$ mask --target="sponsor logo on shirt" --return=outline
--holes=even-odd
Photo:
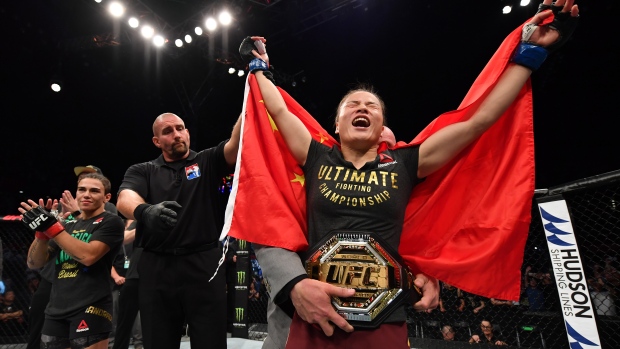
[[[87,331],[90,329],[85,321],[86,320],[81,320],[81,321],[76,330],[76,332],[82,332]]]
[[[185,170],[187,179],[190,180],[197,178],[201,176],[200,169],[197,163],[186,167]]]

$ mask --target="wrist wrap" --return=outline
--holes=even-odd
[[[269,69],[269,67],[267,63],[261,59],[257,58],[254,58],[249,64],[249,71],[252,72],[256,70],[261,70],[265,71]]]
[[[41,240],[50,240],[50,236],[49,238],[45,233],[38,231],[36,231],[35,234],[35,238]]]
[[[139,205],[134,209],[133,215],[136,220],[141,220],[143,211],[151,205],[146,203],[143,203]]]
[[[55,237],[64,230],[64,228],[59,222],[55,222],[51,227],[44,231],[44,234],[50,239]]]
[[[526,67],[532,70],[532,71],[536,71],[542,64],[545,60],[548,54],[548,52],[544,47],[529,43],[521,42],[514,51],[513,55],[510,60],[512,62]]]

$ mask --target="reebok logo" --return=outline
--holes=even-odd
[[[76,332],[82,332],[87,331],[90,329],[85,321],[86,320],[81,320],[81,321],[76,330]]]
[[[40,226],[40,224],[48,219],[45,215],[46,214],[42,214],[38,217],[35,220],[29,224],[29,227],[34,230],[35,229]]]
[[[386,154],[382,153],[380,154],[379,155],[380,159],[380,163],[389,163],[394,162],[393,158]]]

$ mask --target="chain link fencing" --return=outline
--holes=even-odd
[[[457,348],[468,343],[472,335],[481,335],[489,324],[496,336],[510,347],[533,348],[570,348],[562,312],[562,303],[553,275],[553,268],[542,223],[536,202],[532,206],[532,219],[522,267],[522,294],[518,302],[486,298],[463,292],[446,284],[441,284],[441,307],[429,313],[408,310],[408,324],[411,346],[418,348]],[[583,263],[591,303],[595,310],[594,314],[602,348],[609,349],[620,348],[620,318],[617,306],[620,292],[620,264],[618,260],[620,248],[620,171],[616,171],[536,192],[538,197],[562,194],[568,206]],[[0,238],[2,242],[2,279],[6,286],[0,309],[0,314],[11,314],[9,319],[0,322],[0,347],[8,349],[22,348],[27,339],[29,302],[41,279],[38,273],[27,268],[26,255],[33,236],[15,216],[5,216],[0,222]],[[250,255],[253,290],[259,297],[249,298],[247,307],[248,321],[248,335],[250,339],[263,340],[267,334],[266,315],[268,296],[262,283],[262,274],[258,262]],[[453,336],[456,342],[444,341],[444,335]],[[484,261],[488,263],[501,263],[501,261]]]

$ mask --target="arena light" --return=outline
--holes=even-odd
[[[95,0],[95,2],[100,3],[103,1],[101,0]]]
[[[141,33],[144,38],[149,39],[154,35],[154,28],[148,25],[144,25],[141,29]]]
[[[231,67],[228,69],[228,73],[230,74],[234,74],[236,70],[235,68]]]
[[[214,18],[210,17],[205,21],[206,30],[213,31],[217,29],[217,22]]]
[[[112,16],[118,18],[122,16],[124,14],[125,10],[124,6],[119,2],[115,1],[113,3],[112,1],[108,7],[108,10]]]
[[[62,88],[62,82],[58,80],[52,80],[50,86],[51,89],[55,92],[60,92]]]
[[[137,28],[139,25],[139,21],[136,17],[132,17],[128,19],[128,25],[132,28]]]
[[[244,76],[245,73],[243,69],[242,71],[241,69],[239,70],[237,75],[240,77]]]
[[[182,47],[183,45],[183,41],[180,39],[176,39],[175,41],[175,45],[178,47]]]
[[[530,4],[530,0],[521,0],[520,2],[520,6],[526,6]]]
[[[187,34],[188,35],[185,35],[184,39],[187,44],[188,42],[188,44],[192,42],[192,38],[191,35]]]
[[[203,34],[203,31],[201,27],[196,27],[194,31],[195,31],[196,35],[200,36],[201,35]]]
[[[229,25],[232,21],[232,17],[230,13],[226,10],[224,10],[219,14],[218,19],[221,24],[225,26]]]
[[[165,40],[163,36],[159,35],[155,35],[153,39],[153,44],[157,47],[161,47],[165,44]]]
[[[502,14],[507,14],[511,12],[512,8],[513,7],[509,5],[505,5],[507,6],[504,6],[502,12],[504,13]]]

